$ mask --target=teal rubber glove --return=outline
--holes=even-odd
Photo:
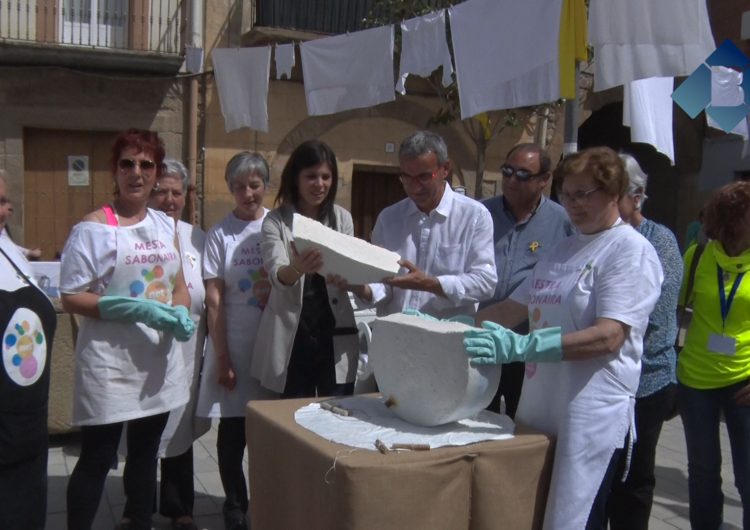
[[[453,322],[458,322],[470,326],[475,327],[475,317],[468,315],[457,315],[450,318],[446,319],[446,321]]]
[[[467,315],[457,315],[453,317],[446,319],[439,319],[415,309],[410,308],[403,311],[403,315],[404,314],[415,316],[422,318],[426,320],[437,322],[438,321],[457,322],[471,326],[475,326],[475,321],[474,317]]]
[[[190,316],[188,310],[185,306],[179,305],[172,307],[177,320],[172,329],[172,331],[177,341],[184,342],[188,341],[192,336],[195,331],[195,324]]]
[[[474,328],[464,333],[464,346],[472,364],[476,365],[491,364],[503,364],[513,362],[553,362],[562,360],[562,336],[560,327],[539,329],[527,335],[521,335],[493,322],[483,321],[481,329]]]
[[[415,309],[409,308],[403,311],[402,313],[408,315],[419,317],[429,321],[437,322],[439,319]]]
[[[150,299],[115,296],[101,296],[97,302],[101,319],[130,323],[140,322],[156,330],[172,332],[179,324],[179,318],[172,306]]]

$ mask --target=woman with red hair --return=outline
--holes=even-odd
[[[180,255],[176,245],[174,221],[165,214],[147,207],[151,192],[162,169],[164,145],[156,133],[132,128],[117,135],[112,148],[112,170],[116,190],[113,202],[88,214],[73,228],[63,251],[60,288],[64,309],[82,317],[76,347],[73,423],[81,428],[81,453],[68,484],[67,497],[68,529],[86,530],[92,527],[108,471],[117,460],[117,451],[123,427],[127,423],[127,455],[123,476],[126,501],[120,529],[150,529],[156,482],[157,449],[170,410],[187,403],[189,387],[181,354],[175,340],[188,341],[195,327],[189,315],[190,299],[182,273]]]
[[[688,278],[683,279],[681,304],[692,301],[693,314],[678,361],[678,406],[682,417],[686,440],[688,461],[689,511],[692,529],[721,528],[723,516],[723,499],[721,473],[721,451],[719,439],[720,417],[724,416],[730,442],[735,481],[743,505],[743,528],[750,528],[750,392],[750,280],[744,278],[750,268],[750,182],[735,182],[719,189],[705,208],[705,228],[709,241],[699,255],[691,293],[685,293]],[[685,270],[689,272],[698,245],[692,245],[685,254]]]

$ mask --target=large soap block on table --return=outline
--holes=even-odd
[[[382,395],[389,399],[393,410],[400,418],[417,425],[434,426],[460,420],[472,416],[489,405],[498,387],[501,370],[499,365],[472,366],[463,346],[463,332],[471,327],[458,322],[432,321],[406,314],[394,314],[376,320],[373,326],[373,337],[369,350],[369,359],[373,365],[375,377]]]
[[[336,274],[346,279],[349,284],[356,285],[379,282],[384,278],[396,275],[400,267],[398,263],[400,255],[369,243],[361,239],[338,232],[312,219],[298,214],[294,214],[293,221],[293,235],[296,249],[299,253],[312,246],[322,252],[324,265],[321,271],[323,275],[330,274]]]

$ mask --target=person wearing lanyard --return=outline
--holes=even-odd
[[[743,506],[743,528],[750,528],[750,373],[750,282],[746,277],[750,267],[750,182],[736,182],[720,188],[705,207],[705,233],[710,239],[698,260],[692,292],[686,294],[684,280],[680,303],[692,300],[693,314],[678,361],[678,407],[683,421],[688,457],[689,512],[692,529],[718,529],[723,523],[723,499],[721,473],[721,451],[719,438],[720,418],[724,416],[730,442],[735,481]],[[696,248],[695,244],[685,253],[685,270],[689,270]]]
[[[0,329],[2,333],[2,368],[0,372],[0,500],[0,528],[7,530],[43,530],[45,526],[47,493],[47,467],[48,445],[47,416],[51,355],[56,322],[55,310],[49,299],[32,281],[29,263],[10,238],[0,237]],[[9,203],[6,181],[0,175],[0,231],[4,228],[8,214],[5,206]]]
[[[204,276],[207,282],[206,293],[209,335],[196,413],[200,417],[219,418],[217,445],[219,472],[225,495],[223,510],[226,530],[247,530],[248,491],[242,463],[246,446],[244,417],[247,402],[252,399],[270,399],[278,396],[260,387],[260,382],[250,376],[250,364],[262,314],[268,300],[270,285],[260,252],[261,227],[268,211],[262,204],[269,180],[269,169],[266,161],[261,155],[244,151],[237,154],[228,162],[225,172],[225,182],[235,201],[235,208],[208,232],[204,255]]]
[[[479,311],[475,321],[483,326],[465,331],[464,344],[473,364],[526,362],[526,375],[515,420],[556,437],[555,455],[543,527],[548,530],[605,529],[607,500],[620,454],[628,449],[633,433],[635,396],[639,381],[643,340],[649,317],[659,296],[663,273],[654,247],[619,217],[618,202],[627,190],[628,181],[623,162],[611,148],[597,147],[568,156],[554,171],[560,198],[578,233],[563,240],[541,258],[529,276],[507,300]],[[530,319],[530,335],[519,335],[509,330],[526,318]]]

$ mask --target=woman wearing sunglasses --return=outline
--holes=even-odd
[[[162,212],[146,208],[149,198],[162,169],[165,147],[155,132],[131,129],[117,135],[113,144],[111,162],[116,192],[112,202],[86,215],[81,223],[74,226],[63,250],[60,287],[64,309],[82,317],[76,347],[73,423],[81,428],[81,453],[68,484],[67,505],[68,529],[79,530],[91,529],[108,472],[117,459],[117,451],[123,427],[127,421],[127,454],[122,483],[126,499],[120,529],[150,529],[156,482],[157,450],[170,410],[185,404],[189,397],[189,383],[178,341],[188,341],[195,329],[189,314],[190,297],[183,277],[174,221]]]
[[[485,329],[467,330],[464,343],[474,364],[526,361],[526,375],[515,419],[556,437],[555,456],[543,527],[558,530],[606,529],[606,503],[619,455],[629,449],[634,421],[634,403],[639,381],[644,336],[650,315],[659,296],[663,275],[654,247],[619,217],[618,201],[627,191],[628,180],[624,165],[614,150],[599,146],[567,157],[555,171],[561,200],[578,233],[563,240],[541,258],[530,275],[507,300],[479,311],[475,320]],[[527,318],[530,323],[531,334],[521,336],[509,330]]]

